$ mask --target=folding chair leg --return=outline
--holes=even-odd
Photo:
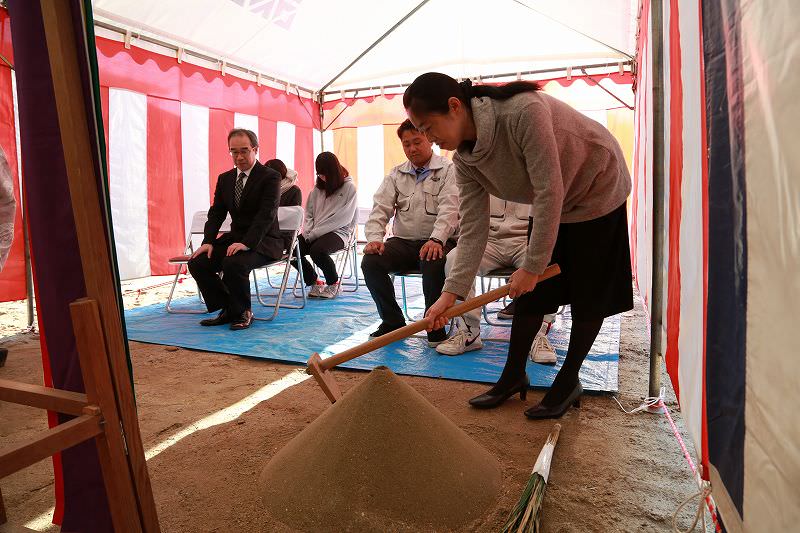
[[[354,241],[348,250],[348,273],[345,279],[353,279],[354,281],[346,285],[356,288],[348,291],[349,292],[354,292],[358,290],[360,279],[359,281],[358,262],[358,245]]]
[[[268,268],[269,267],[265,268],[266,272],[266,276],[269,287],[273,289],[277,289],[279,287],[277,287],[272,284],[271,277],[269,274]]]
[[[291,261],[295,254],[291,251],[285,261],[271,265],[267,265],[267,276],[269,276],[268,268],[273,265],[282,263],[284,268],[282,278],[276,294],[263,296],[275,296],[275,302],[267,302],[261,294],[259,288],[255,268],[252,272],[256,287],[256,293],[258,301],[263,307],[272,307],[273,311],[271,315],[267,317],[262,317],[254,316],[254,320],[267,321],[272,321],[277,315],[280,308],[303,309],[307,303],[305,291],[302,291],[302,299],[303,301],[301,305],[283,303],[283,299],[287,289],[289,277],[293,269]],[[296,273],[292,291],[294,292],[298,284],[303,285],[303,278],[302,269],[298,269]],[[294,249],[299,254],[299,246]]]
[[[357,246],[355,243],[351,246],[352,252],[352,260],[350,256],[351,249],[348,249],[345,255],[347,256],[347,262],[350,267],[350,274],[347,279],[353,278],[354,282],[346,284],[344,283],[340,283],[341,288],[341,292],[357,292],[360,287],[360,281],[358,271],[358,267]]]
[[[178,271],[173,279],[169,295],[165,306],[166,312],[174,314],[205,314],[209,311],[198,309],[197,310],[191,309],[186,310],[178,309],[174,309],[172,306],[173,295],[179,279],[183,271],[184,265],[180,265]],[[202,298],[202,294],[198,290],[198,293],[201,303],[205,304]],[[188,266],[187,271],[188,273]]]
[[[402,307],[403,313],[405,317],[409,322],[414,322],[413,318],[409,314],[407,304],[407,295],[406,290],[405,277],[401,275],[401,287],[402,303]]]
[[[484,320],[487,324],[496,327],[501,327],[510,328],[511,326],[510,320],[506,322],[502,322],[490,318],[486,304],[482,308],[482,312]],[[482,294],[492,289],[492,280],[495,278],[489,278],[489,284],[487,289],[485,282],[485,277],[481,276],[480,279],[481,284],[481,288]],[[503,302],[505,305],[505,298]]]
[[[289,270],[292,266],[286,265],[284,268],[281,285],[276,296],[276,300],[274,304],[270,303],[264,304],[259,295],[259,303],[267,307],[273,307],[273,313],[268,317],[260,317],[254,316],[254,320],[267,321],[272,321],[277,315],[281,306],[281,300],[288,281]]]

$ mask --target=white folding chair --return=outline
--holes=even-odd
[[[357,292],[360,286],[360,277],[358,274],[358,254],[357,249],[358,245],[357,238],[357,225],[353,224],[348,241],[343,249],[336,253],[338,262],[337,271],[340,282],[340,292]],[[345,270],[349,265],[349,273],[345,276]],[[349,279],[353,279],[353,282],[345,282]]]
[[[501,286],[514,272],[517,269],[513,267],[506,267],[493,270],[482,276],[479,276],[482,294],[492,289],[494,282],[497,279],[497,287]],[[503,327],[510,328],[512,325],[512,320],[500,321],[490,318],[490,313],[496,315],[498,311],[488,311],[486,304],[482,308],[482,314],[485,322],[489,325],[497,327]],[[502,297],[502,303],[504,307],[509,304],[508,297]],[[560,306],[556,314],[557,315],[563,314],[564,306]],[[547,324],[553,324],[549,320]]]
[[[273,307],[273,314],[268,317],[253,317],[257,320],[272,321],[277,315],[280,308],[299,309],[304,308],[307,302],[302,273],[302,267],[297,269],[292,290],[293,294],[299,285],[302,301],[300,305],[286,303],[282,301],[286,291],[290,273],[293,269],[291,262],[293,258],[300,257],[298,238],[304,217],[304,209],[300,206],[278,207],[278,223],[281,231],[292,231],[291,243],[283,257],[260,268],[265,268],[269,280],[269,267],[281,266],[283,269],[281,283],[276,292],[264,294],[261,293],[255,268],[252,272],[255,284],[256,299],[263,307]],[[274,301],[265,301],[265,298],[274,298]],[[270,287],[275,288],[270,282]]]
[[[511,275],[516,270],[513,268],[500,268],[491,271],[480,277],[481,292],[484,293],[492,289],[493,282],[497,279],[499,288]],[[511,327],[511,320],[503,322],[495,319],[491,319],[486,304],[482,308],[483,319],[488,325],[499,327]],[[502,301],[504,306],[508,304],[507,297],[503,297]]]
[[[183,254],[170,258],[168,263],[179,267],[174,277],[166,304],[166,311],[170,313],[181,314],[203,314],[208,312],[206,310],[198,309],[176,309],[171,306],[175,288],[182,273],[188,273],[188,267],[186,266],[195,248],[194,240],[198,238],[200,242],[204,235],[204,229],[207,218],[207,211],[196,211],[193,216],[191,224]],[[229,214],[220,228],[219,233],[226,233],[230,231],[231,220]],[[201,302],[203,302],[202,296],[198,290],[198,296]]]
[[[422,278],[422,273],[418,270],[411,271],[405,271],[396,273],[391,275],[392,281],[398,277],[400,278],[401,290],[401,307],[404,315],[407,321],[412,322],[416,319],[411,317],[408,311],[406,284],[406,278]]]
[[[352,261],[348,261],[348,273],[340,277],[342,287],[348,287],[348,289],[343,288],[343,292],[356,292],[360,286],[361,280],[359,275],[358,260],[358,247],[366,245],[367,243],[364,227],[371,213],[371,208],[357,208],[355,218],[355,224],[353,232],[354,242],[352,246]],[[348,281],[354,278],[356,281]]]

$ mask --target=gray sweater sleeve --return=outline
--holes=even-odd
[[[534,198],[532,210],[533,226],[528,248],[523,264],[525,270],[538,275],[544,271],[550,260],[558,232],[564,199],[564,187],[557,144],[553,128],[553,121],[545,106],[535,103],[529,105],[519,114],[512,134],[520,146],[534,191]]]
[[[309,194],[306,205],[304,215],[304,221],[302,234],[306,236],[313,230],[315,222],[314,216],[316,193],[317,189],[315,187]]]
[[[351,225],[354,219],[357,202],[357,195],[355,186],[352,181],[347,180],[341,187],[341,196],[338,192],[331,196],[325,199],[324,206],[320,209],[316,206],[313,213],[314,223],[312,229],[304,236],[309,240],[314,240],[327,233],[332,232],[341,228]]]
[[[459,191],[460,236],[458,242],[459,253],[451,271],[444,284],[443,291],[455,294],[462,299],[465,299],[474,283],[488,239],[489,229],[489,194],[481,185],[470,176],[468,167],[456,159],[455,163],[456,173],[456,181]]]

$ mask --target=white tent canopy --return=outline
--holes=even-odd
[[[494,0],[490,2],[475,0],[337,0],[137,0],[94,0],[95,19],[135,33],[164,40],[175,46],[199,51],[226,63],[239,65],[313,91],[330,91],[408,83],[424,71],[436,70],[461,78],[485,77],[585,65],[615,65],[631,60],[635,50],[636,0]]]

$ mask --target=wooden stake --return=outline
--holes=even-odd
[[[108,497],[109,507],[115,530],[130,532],[142,531],[140,516],[137,504],[133,478],[129,469],[125,449],[125,437],[116,408],[116,402],[97,302],[86,297],[70,304],[70,309],[80,361],[80,365],[87,398],[90,403],[98,405],[105,418],[104,432],[96,438],[99,459]]]
[[[307,364],[307,373],[313,376],[331,402],[335,403],[342,395],[331,371],[334,367],[387,345],[427,329],[428,323],[427,319],[423,319],[358,345],[326,359],[322,359],[317,352],[312,355]],[[509,291],[510,285],[505,285],[453,306],[444,313],[444,317],[450,319],[487,304],[507,295]],[[539,278],[539,283],[560,274],[560,268],[556,263],[548,267]]]

